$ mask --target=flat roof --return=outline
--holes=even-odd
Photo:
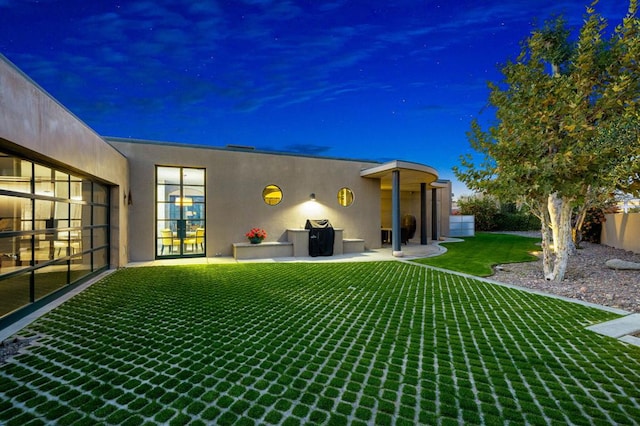
[[[433,168],[423,164],[398,160],[394,160],[383,164],[362,170],[360,174],[362,177],[369,178],[380,179],[381,183],[381,189],[390,190],[392,187],[392,171],[400,171],[400,188],[404,191],[419,191],[422,183],[432,187],[441,187],[441,185],[431,185],[438,180],[438,172]]]

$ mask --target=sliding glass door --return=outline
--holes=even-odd
[[[205,219],[205,170],[193,168],[156,166],[156,258],[171,257],[202,257],[206,254],[205,235],[206,224]]]
[[[109,232],[110,188],[87,177],[78,175],[51,165],[45,165],[12,153],[0,152],[0,329],[3,321],[13,314],[19,315],[19,311],[39,303],[44,303],[56,294],[109,267]]]

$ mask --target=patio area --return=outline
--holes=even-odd
[[[340,262],[383,261],[403,259],[404,260],[409,260],[433,256],[444,253],[446,249],[438,244],[433,242],[426,245],[422,245],[418,243],[410,242],[402,245],[403,256],[399,258],[392,255],[392,249],[389,244],[385,244],[382,248],[376,249],[369,249],[363,252],[353,253],[334,254],[333,256],[314,256],[283,257],[271,258],[238,260],[230,256],[226,256],[201,258],[163,259],[144,262],[134,262],[127,265],[130,267],[153,266],[179,265],[192,264],[225,264],[248,263],[273,263],[310,262],[321,263]],[[449,242],[456,241],[463,241],[455,238],[447,238],[445,241]]]
[[[0,369],[0,423],[21,425],[26,424],[351,424],[637,424],[640,417],[640,348],[588,331],[587,327],[620,317],[617,313],[404,262],[272,262],[227,264],[215,257],[207,264],[123,269],[112,273],[22,330],[19,335],[37,339]]]

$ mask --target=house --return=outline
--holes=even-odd
[[[107,269],[125,266],[130,262],[169,258],[229,256],[308,256],[309,230],[305,229],[307,219],[328,219],[335,230],[334,249],[335,253],[381,248],[385,238],[396,255],[402,255],[402,216],[416,217],[414,241],[424,244],[448,232],[451,197],[451,182],[439,180],[437,171],[426,165],[399,160],[387,162],[319,157],[260,151],[245,146],[215,147],[101,137],[4,58],[0,59],[0,326],[40,306],[83,281]],[[252,250],[244,234],[256,226],[269,234],[259,251]]]

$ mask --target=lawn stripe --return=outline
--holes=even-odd
[[[472,328],[472,334],[471,334],[474,346],[476,348],[477,360],[480,362],[484,375],[479,378],[486,378],[488,385],[488,389],[500,417],[504,415],[504,409],[497,395],[493,390],[497,385],[496,381],[492,376],[490,369],[487,362],[484,357],[486,350],[482,349]],[[472,310],[470,314],[474,316],[476,324],[484,324],[485,320],[489,320],[489,317],[482,302],[476,305],[480,312],[476,309]],[[472,289],[474,297],[480,300],[490,300],[481,292],[477,292],[478,288],[475,282],[471,282],[465,278],[462,282],[466,284],[467,288]],[[479,330],[483,337],[483,341],[488,343],[489,339],[487,337],[485,329],[483,328]],[[486,413],[482,413],[483,424],[485,421],[484,414]],[[492,355],[495,359],[495,354],[493,351]],[[478,378],[474,378],[474,384]],[[465,309],[465,316],[467,312]],[[483,319],[480,314],[482,314]]]
[[[471,384],[478,415],[483,423],[485,422],[481,408],[481,402],[479,398],[479,390],[474,377],[471,362],[472,358],[479,361],[485,374],[489,378],[489,382],[493,385],[485,363],[480,355],[481,353],[473,328],[472,322],[470,320],[469,309],[465,309],[465,303],[460,303],[460,318],[454,310],[457,327],[459,340],[464,350],[464,360],[468,378]],[[478,297],[475,291],[477,286],[473,285],[465,278],[461,277],[459,280],[459,287],[463,294],[466,302]],[[465,343],[465,338],[460,327],[460,322],[464,318],[464,327],[470,331],[468,338],[471,343]],[[497,406],[501,406],[497,397],[492,391],[493,399]],[[477,321],[478,317],[473,310],[473,314]],[[470,352],[472,348],[476,353]]]
[[[428,295],[427,290],[430,285],[429,279],[432,275],[432,271],[425,272],[425,270],[421,270],[420,288],[421,292],[417,292],[415,302],[420,308],[419,320],[412,322],[412,329],[418,325],[419,329],[418,351],[416,363],[416,372],[418,379],[416,386],[416,410],[413,421],[414,424],[421,424],[421,413],[424,407],[422,395],[423,388],[421,379],[424,373],[423,364],[425,357],[425,350],[426,342],[425,335],[427,332],[426,328],[427,324],[426,318],[427,312],[427,299]],[[414,315],[416,311],[414,306]]]
[[[500,334],[499,330],[496,326],[495,320],[497,319],[502,326],[506,330],[501,320],[500,316],[493,315],[495,311],[489,313],[481,303],[480,307],[493,332],[491,336],[495,336],[500,342],[500,347],[506,347],[505,343]],[[500,293],[488,295],[491,288],[487,285],[478,281],[465,280],[467,285],[477,291],[487,300],[492,299],[500,305],[503,305],[496,297]],[[500,357],[496,352],[492,346],[491,351],[496,364],[499,368],[507,384],[509,392],[516,402],[518,399],[515,393],[507,372],[503,368],[500,362]],[[545,422],[550,423],[539,403],[536,403],[536,407],[540,410]],[[519,374],[518,379],[524,383],[529,390],[532,386]],[[512,365],[517,366],[510,352],[505,352]],[[482,331],[485,338],[488,342],[492,340],[484,327]],[[549,396],[553,396],[547,387],[546,391]],[[517,343],[517,341],[510,336],[512,342]],[[540,358],[540,354],[536,352],[536,357]],[[497,400],[499,396],[494,393],[494,396]],[[535,401],[535,395],[532,395]]]
[[[588,377],[589,373],[577,363],[575,356],[581,357],[580,352],[577,351],[577,347],[569,340],[564,341],[573,351],[576,355],[570,355],[564,346],[560,345],[559,342],[554,342],[544,328],[538,328],[537,333],[530,329],[528,325],[534,323],[530,321],[524,321],[523,323],[527,329],[531,331],[526,339],[536,338],[542,332],[547,338],[555,344],[555,349],[549,349],[548,352],[556,361],[556,365],[565,373],[561,376],[557,375],[554,371],[551,371],[566,388],[564,382],[559,378],[566,377],[573,384],[585,392],[590,395],[590,403],[595,405],[602,414],[604,414],[608,421],[613,423],[614,421],[601,406],[596,398],[591,396],[589,390],[583,386],[568,367],[567,363],[572,366],[578,368],[584,377]],[[584,405],[577,401],[572,393],[568,392],[573,402],[578,408],[583,416],[588,417],[592,417],[586,413]],[[570,334],[570,330],[561,323],[551,325],[553,326],[557,325],[560,329],[560,331],[554,329],[554,333]],[[519,305],[522,300],[526,301],[528,299],[519,299],[511,297],[511,303]],[[530,309],[521,309],[521,312],[527,313]],[[561,358],[556,355],[558,353],[565,355]],[[589,368],[597,368],[592,364]],[[520,349],[516,340],[516,346]],[[550,369],[547,363],[544,364]],[[592,420],[597,421],[597,419]]]

